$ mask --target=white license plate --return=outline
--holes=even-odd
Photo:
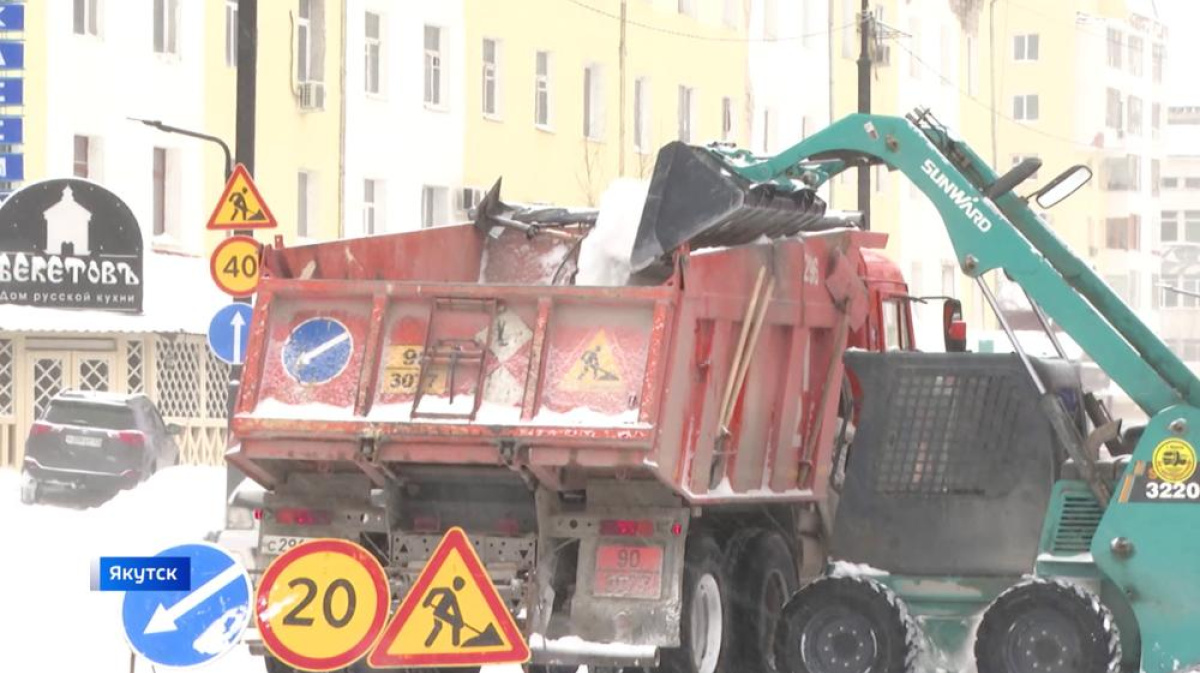
[[[288,536],[265,535],[262,539],[260,547],[262,553],[276,555],[281,554],[303,543],[317,539],[315,538]]]
[[[69,445],[94,448],[96,447],[100,447],[102,443],[102,439],[98,437],[94,437],[70,435],[66,435],[64,441]]]

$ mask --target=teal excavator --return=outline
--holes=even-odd
[[[1200,482],[1195,445],[1200,437],[1200,381],[1095,272],[1060,240],[1029,203],[1048,209],[1086,184],[1092,171],[1076,165],[1027,196],[1016,191],[1041,165],[1029,158],[1000,176],[925,109],[904,117],[856,114],[846,117],[778,155],[765,157],[724,145],[668,144],[659,154],[632,255],[633,271],[648,277],[665,272],[673,251],[788,235],[829,222],[813,204],[814,190],[842,171],[879,163],[908,177],[938,209],[963,272],[975,280],[1014,344],[1013,355],[964,352],[961,338],[949,353],[847,352],[848,383],[842,416],[848,426],[827,537],[828,569],[789,598],[776,630],[775,667],[796,673],[889,673],[977,668],[978,673],[1200,671]],[[1023,288],[1052,343],[1065,331],[1150,417],[1145,427],[1123,428],[1080,383],[1078,368],[1064,356],[1043,359],[1025,353],[983,277],[1000,270]]]

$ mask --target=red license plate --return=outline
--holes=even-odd
[[[658,599],[661,594],[662,582],[663,548],[656,546],[639,546],[603,545],[598,548],[595,575],[594,595],[626,598],[639,598]]]

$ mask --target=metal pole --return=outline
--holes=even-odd
[[[860,20],[860,52],[858,60],[858,113],[868,114],[871,112],[871,67],[870,44],[873,23],[869,0],[862,0]],[[863,215],[862,228],[870,231],[870,197],[871,165],[859,165],[857,177],[857,208]]]
[[[250,174],[254,174],[255,154],[256,90],[257,68],[257,18],[258,0],[238,0],[236,104],[236,161],[243,165]],[[227,414],[227,432],[231,438],[230,425],[233,417],[240,385],[242,365],[231,365],[228,387]],[[227,495],[231,495],[234,489],[245,479],[245,475],[234,466],[227,464]],[[234,235],[253,235],[253,231],[237,230]],[[251,303],[247,298],[234,300],[239,303]]]
[[[623,177],[625,173],[626,146],[625,142],[626,130],[625,102],[626,98],[626,58],[627,54],[626,35],[627,13],[627,0],[621,0],[620,13],[619,60],[619,140],[619,169],[618,176]]]
[[[224,154],[224,174],[227,181],[232,174],[232,153],[227,143],[219,137],[165,124],[158,120],[149,120],[131,117],[126,118],[132,121],[136,121],[166,133],[177,134],[204,140],[219,145]]]

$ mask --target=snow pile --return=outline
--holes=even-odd
[[[630,258],[649,187],[649,181],[624,178],[615,180],[601,197],[599,213],[595,226],[581,245],[576,280],[576,285],[597,286],[618,286],[627,284],[630,274]]]
[[[834,561],[829,569],[828,576],[833,577],[871,577],[886,576],[890,574],[887,571],[881,570],[865,564],[858,564],[841,561]]]

